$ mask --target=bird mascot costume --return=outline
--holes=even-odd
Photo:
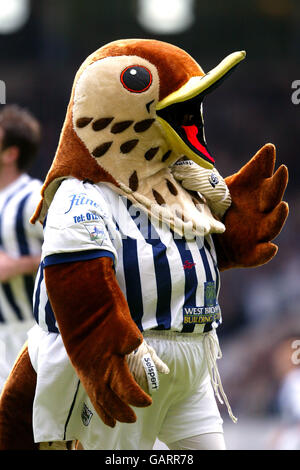
[[[278,250],[272,242],[285,223],[289,208],[282,199],[287,183],[287,168],[282,164],[274,174],[275,147],[268,143],[236,173],[223,179],[215,167],[215,161],[206,144],[202,108],[204,97],[221,83],[245,57],[245,51],[232,53],[207,74],[190,55],[176,46],[156,40],[132,39],[116,41],[103,46],[87,58],[77,72],[56,154],[43,186],[40,203],[31,221],[44,224],[44,241],[41,264],[37,274],[33,303],[37,324],[29,331],[28,341],[20,353],[3,390],[0,403],[0,449],[70,448],[70,442],[79,442],[84,449],[151,449],[157,437],[171,449],[224,449],[222,422],[215,397],[225,402],[231,417],[236,421],[223,389],[216,361],[221,355],[216,330],[222,320],[218,297],[220,283],[219,272],[230,268],[255,267],[269,262]]]

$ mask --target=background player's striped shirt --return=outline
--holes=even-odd
[[[63,182],[58,190],[50,207],[45,225],[42,261],[37,277],[34,295],[34,315],[41,327],[47,331],[59,332],[47,295],[44,277],[44,267],[52,264],[89,259],[104,256],[111,256],[114,260],[117,280],[127,300],[132,317],[141,331],[152,329],[163,329],[181,332],[202,332],[217,326],[221,320],[220,308],[218,304],[219,274],[216,264],[216,257],[211,237],[199,238],[189,241],[174,234],[166,224],[150,221],[147,215],[111,189],[103,184],[94,185],[71,178]],[[99,286],[99,300],[101,303],[101,286]]]
[[[15,181],[0,192],[0,250],[12,257],[29,256],[40,255],[43,237],[43,232],[40,224],[32,225],[29,221],[40,199],[41,182],[32,178],[27,174],[23,174]],[[32,298],[33,294],[35,274],[30,275],[18,275],[6,282],[0,282],[0,325],[4,323],[12,323],[25,320],[29,320],[33,318]]]

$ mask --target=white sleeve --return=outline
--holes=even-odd
[[[63,181],[58,189],[50,206],[45,224],[44,233],[44,242],[42,252],[42,257],[45,265],[56,264],[69,261],[76,261],[95,258],[103,256],[111,256],[116,264],[117,253],[112,242],[114,235],[111,230],[112,225],[112,218],[107,204],[102,195],[93,184],[81,182],[73,178]]]

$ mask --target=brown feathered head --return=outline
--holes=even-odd
[[[243,51],[234,53],[226,58],[215,68],[206,74],[191,56],[176,46],[160,41],[140,39],[131,39],[112,42],[97,50],[86,59],[76,74],[70,101],[55,157],[42,189],[42,198],[31,221],[43,220],[55,193],[62,180],[68,177],[108,184],[116,191],[124,195],[150,213],[155,214],[175,227],[186,222],[192,224],[195,233],[219,232],[224,230],[223,225],[212,217],[207,209],[199,207],[199,200],[180,186],[171,175],[170,166],[184,156],[207,168],[213,168],[214,160],[205,141],[202,107],[203,97],[221,82],[246,55]],[[177,207],[176,211],[170,208],[173,204]]]

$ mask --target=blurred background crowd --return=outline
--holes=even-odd
[[[300,216],[298,211],[300,170],[299,148],[300,140],[300,106],[297,102],[297,79],[300,87],[300,2],[296,0],[181,0],[86,0],[0,0],[0,79],[6,84],[6,102],[18,104],[30,110],[40,121],[42,128],[42,143],[38,156],[29,171],[33,177],[43,180],[53,159],[69,99],[75,72],[86,56],[105,43],[122,38],[154,38],[173,43],[189,52],[200,64],[205,71],[210,70],[232,51],[245,49],[248,57],[222,86],[206,98],[204,112],[207,141],[221,175],[226,176],[236,171],[251,158],[262,145],[270,141],[277,147],[277,165],[286,164],[289,169],[290,179],[285,198],[290,207],[290,215],[286,225],[277,239],[280,251],[271,263],[256,269],[240,269],[223,273],[220,300],[224,322],[218,330],[223,356],[219,364],[225,390],[240,423],[234,428],[227,421],[225,407],[222,412],[228,429],[229,448],[300,448],[300,311],[300,249],[299,244]]]

